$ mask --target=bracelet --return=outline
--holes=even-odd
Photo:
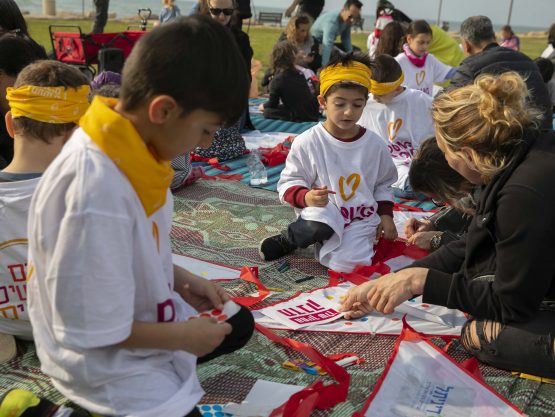
[[[438,249],[441,245],[441,238],[443,234],[443,232],[437,232],[437,233],[433,235],[430,241],[430,251],[434,251]]]

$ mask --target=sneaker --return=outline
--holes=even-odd
[[[289,254],[295,251],[296,247],[288,241],[288,240],[283,234],[279,234],[274,236],[269,237],[261,241],[259,248],[259,253],[261,258],[265,261],[272,261],[279,258]]]

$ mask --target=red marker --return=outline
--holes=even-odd
[[[328,194],[334,194],[335,196],[336,192],[334,191],[328,190]]]

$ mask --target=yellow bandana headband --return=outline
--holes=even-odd
[[[41,122],[54,124],[73,123],[77,123],[89,106],[88,99],[88,95],[91,88],[87,85],[83,85],[77,88],[53,87],[47,87],[26,85],[18,88],[8,87],[6,91],[6,98],[9,104],[11,112],[13,118],[24,117]]]
[[[340,64],[324,68],[320,73],[320,93],[323,97],[329,89],[335,84],[342,82],[350,82],[358,84],[370,90],[370,80],[372,72],[369,67],[357,61],[352,61],[347,66]]]
[[[390,93],[397,89],[404,81],[404,74],[402,73],[398,80],[392,82],[388,82],[382,83],[371,80],[370,92],[375,95],[385,95]]]

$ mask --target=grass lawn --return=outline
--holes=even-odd
[[[283,29],[272,27],[250,27],[248,32],[251,44],[254,51],[254,58],[261,61],[263,65],[263,69],[257,75],[257,79],[261,79],[264,71],[268,66],[269,56],[273,46],[279,37]],[[27,19],[31,35],[36,41],[44,46],[50,52],[51,46],[48,30],[48,25],[79,25],[84,32],[88,32],[92,27],[92,20],[57,20],[35,19]],[[523,37],[521,39],[521,45],[522,51],[533,59],[539,56],[545,48],[547,44],[547,37]],[[366,44],[368,33],[353,33],[352,38],[353,44],[359,47],[364,51],[367,51]],[[106,27],[106,32],[119,32],[125,30],[129,24],[128,22],[116,21],[109,21]],[[247,30],[246,26],[243,30]]]

